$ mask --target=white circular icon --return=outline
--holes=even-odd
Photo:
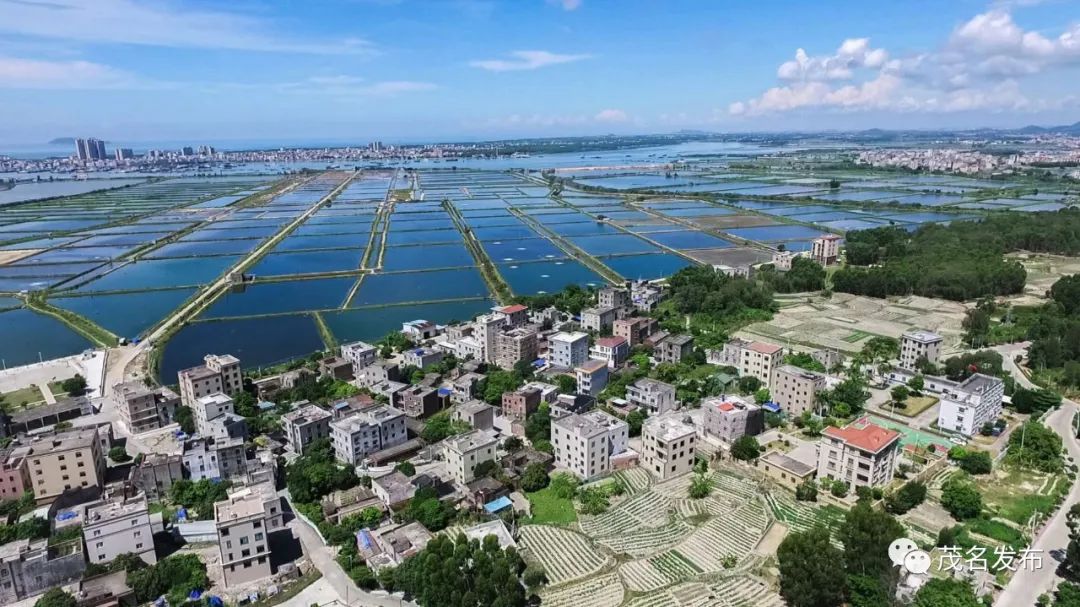
[[[888,555],[892,563],[896,566],[904,565],[905,561],[905,556],[918,548],[914,541],[908,538],[898,538],[891,543],[888,549]]]
[[[925,574],[930,570],[931,562],[931,558],[930,554],[922,550],[915,550],[908,553],[904,558],[904,568],[910,573],[918,575]]]

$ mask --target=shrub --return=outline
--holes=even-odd
[[[850,486],[847,481],[835,481],[831,484],[830,491],[833,496],[840,498],[846,497],[848,493]]]

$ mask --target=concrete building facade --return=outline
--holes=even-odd
[[[34,495],[38,502],[50,501],[67,489],[85,487],[99,487],[103,485],[106,463],[97,431],[94,427],[75,430],[36,437],[28,443],[29,449],[26,456],[28,475],[32,484]]]
[[[628,342],[624,337],[614,336],[598,338],[589,352],[590,358],[599,359],[606,361],[609,369],[615,369],[619,367],[628,359],[630,350]]]
[[[380,405],[362,411],[349,417],[335,421],[330,424],[331,441],[338,460],[350,465],[359,465],[369,455],[378,451],[402,444],[407,440],[405,413],[387,405]]]
[[[643,424],[641,436],[642,442],[641,465],[662,481],[688,473],[693,470],[695,459],[697,434],[694,425],[679,418],[678,414],[647,418]]]
[[[447,469],[459,486],[464,486],[476,478],[475,471],[476,466],[484,462],[495,460],[498,437],[493,433],[482,430],[473,430],[444,440],[444,453]]]
[[[140,382],[126,382],[112,386],[112,399],[120,415],[121,420],[132,434],[136,434],[157,429],[174,422],[176,407],[180,404],[180,397],[167,387],[150,388]]]
[[[609,370],[606,360],[590,359],[575,368],[576,389],[577,393],[595,397],[607,386],[609,375]]]
[[[808,411],[813,411],[816,406],[816,394],[826,387],[825,375],[790,365],[782,365],[775,370],[772,384],[770,389],[772,400],[781,406],[786,414],[792,417],[797,417]]]
[[[217,393],[231,395],[241,390],[243,386],[240,361],[232,355],[215,355],[211,354],[204,357],[204,365],[183,370],[178,373],[181,401],[184,406],[193,407],[198,398]]]
[[[648,410],[649,415],[661,415],[674,410],[677,406],[676,395],[676,390],[673,385],[650,378],[642,378],[626,387],[626,399],[629,404]]]
[[[829,427],[824,430],[822,439],[818,444],[818,478],[826,478],[848,482],[852,489],[863,486],[873,487],[886,485],[892,480],[900,445],[900,433],[868,423],[863,427],[849,426],[845,428]]]
[[[899,361],[899,367],[910,371],[914,371],[920,358],[924,357],[932,364],[937,364],[940,356],[943,340],[941,336],[929,331],[918,330],[905,332],[901,338]]]
[[[316,440],[330,437],[330,422],[334,414],[315,405],[307,405],[281,416],[283,433],[290,448],[296,453],[302,455],[309,444]]]
[[[571,471],[584,481],[610,473],[612,469],[611,458],[627,450],[628,442],[628,425],[621,420],[602,411],[595,410],[587,413],[572,415],[557,420],[552,423],[552,442],[557,466]]]
[[[548,361],[552,366],[569,369],[573,369],[585,362],[588,358],[589,340],[588,334],[581,332],[559,332],[549,338],[549,352]]]
[[[131,498],[104,500],[88,505],[83,518],[83,536],[86,547],[86,557],[89,562],[95,564],[109,563],[121,554],[128,553],[136,554],[148,564],[154,564],[157,560],[149,516],[148,503],[144,493]]]
[[[737,396],[720,396],[703,399],[701,407],[702,411],[703,429],[706,434],[730,443],[745,435],[756,436],[764,430],[764,413],[760,407]]]

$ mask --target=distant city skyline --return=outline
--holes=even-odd
[[[0,140],[10,143],[44,143],[56,137],[94,137],[118,142],[165,141],[434,141],[667,132],[692,128],[719,132],[964,128],[1070,124],[1080,119],[1080,6],[1074,1],[1042,1],[865,3],[845,0],[821,4],[769,1],[750,3],[679,1],[660,5],[644,0],[428,0],[325,0],[317,3],[109,0],[0,0],[0,108],[9,119],[0,121]]]

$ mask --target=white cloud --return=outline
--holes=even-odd
[[[318,75],[301,81],[280,83],[270,86],[282,92],[294,94],[307,94],[328,95],[344,97],[389,97],[407,93],[431,91],[437,89],[437,85],[428,82],[412,81],[384,81],[368,82],[365,78],[351,75]],[[267,88],[268,85],[248,83],[249,84],[232,85],[244,88]]]
[[[560,5],[565,11],[573,11],[579,8],[582,4],[582,0],[547,0],[549,4]]]
[[[797,49],[794,59],[781,63],[776,74],[782,83],[751,99],[735,101],[728,106],[728,115],[749,116],[803,110],[859,111],[886,110],[896,111],[955,112],[979,110],[998,111],[1032,111],[1061,106],[1062,99],[1032,99],[1024,90],[1024,79],[1053,70],[1080,64],[1080,24],[1074,24],[1054,38],[1021,29],[1005,8],[997,7],[976,16],[957,27],[938,49],[892,58],[885,49],[872,48],[868,38],[848,38],[831,55],[811,56],[802,48]]]
[[[629,121],[630,119],[629,115],[624,111],[619,109],[605,109],[594,115],[594,120],[598,122],[611,123],[621,123]]]
[[[265,20],[237,13],[202,9],[190,9],[175,1],[155,2],[130,0],[0,0],[0,31],[20,35],[93,43],[108,43],[183,48],[208,48],[276,52],[330,54],[370,54],[375,51],[369,43],[357,37],[337,41],[315,41],[294,39],[285,32],[276,32]]]
[[[780,65],[776,74],[781,80],[792,81],[819,80],[847,80],[852,78],[856,69],[863,68],[876,69],[884,65],[888,58],[887,52],[882,49],[872,49],[867,38],[852,38],[844,41],[834,55],[819,57],[811,57],[801,48],[797,49],[795,58]]]
[[[496,72],[528,70],[533,70],[548,66],[575,62],[588,59],[591,55],[583,54],[558,54],[541,50],[520,50],[511,52],[510,56],[514,59],[499,59],[477,60],[470,62],[470,66]]]
[[[84,61],[51,61],[6,57],[0,57],[0,88],[41,89],[87,89],[114,88],[130,84],[133,80],[129,74],[101,64]]]

